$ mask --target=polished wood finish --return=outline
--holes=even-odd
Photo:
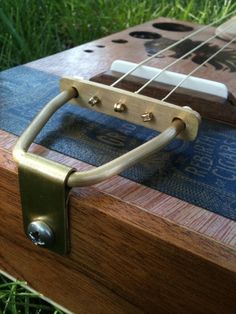
[[[12,148],[16,141],[16,136],[0,130],[0,224],[0,268],[20,279],[24,279],[34,288],[76,313],[217,313],[235,313],[236,277],[236,222],[223,217],[173,197],[118,176],[92,187],[73,189],[70,201],[72,250],[69,256],[63,257],[35,247],[26,239],[23,231],[22,220],[17,181],[17,171],[11,155]],[[107,70],[113,59],[124,58],[127,53],[135,63],[147,55],[142,40],[128,36],[129,32],[140,30],[155,31],[152,25],[154,21],[146,24],[64,52],[29,64],[28,66],[59,75],[69,75],[74,74],[88,78]],[[92,166],[37,145],[32,145],[31,149],[34,153],[74,166],[80,171],[91,168]],[[222,71],[221,79],[226,81],[231,93],[235,96],[236,73]],[[212,67],[201,69],[198,75],[214,79],[215,70]],[[184,61],[180,69],[186,72],[196,66],[190,59]],[[161,61],[163,66],[174,59],[169,56],[156,60],[151,64],[156,65]],[[169,37],[176,40],[184,34],[168,32]],[[125,39],[129,41],[125,44],[113,43],[112,40]],[[210,31],[203,34],[201,40],[210,35]],[[168,31],[158,31],[166,36]],[[159,19],[162,23],[171,20]],[[83,51],[95,49],[93,53]],[[222,44],[222,40],[217,40],[218,45]],[[104,45],[103,49],[97,45]]]
[[[229,314],[234,307],[235,296],[236,268],[235,261],[236,253],[226,246],[216,242],[180,226],[153,213],[140,210],[140,207],[128,204],[94,187],[74,189],[71,199],[71,207],[72,253],[67,257],[62,257],[44,250],[43,251],[32,245],[25,237],[22,226],[16,170],[11,154],[6,151],[4,158],[5,167],[7,161],[8,169],[1,167],[1,225],[7,225],[8,229],[2,228],[0,232],[2,253],[0,262],[3,269],[11,274],[28,281],[30,285],[77,313],[91,313],[91,307],[96,307],[95,313],[101,309],[107,313],[116,312],[135,313],[141,311],[168,313],[184,311],[187,313],[197,309],[197,313],[217,313],[217,309]],[[52,159],[82,168],[87,167],[77,161],[54,152]],[[51,152],[35,144],[31,150],[46,157],[52,157]],[[83,299],[93,298],[92,304],[86,305]],[[217,299],[222,299],[222,303],[216,303]],[[112,178],[108,183],[112,185]],[[115,295],[110,291],[116,291]],[[130,304],[124,300],[129,300]]]
[[[160,18],[160,19],[148,22],[144,24],[136,26],[112,35],[71,49],[27,64],[29,66],[36,69],[62,76],[71,76],[82,77],[85,79],[89,79],[109,69],[112,62],[118,59],[125,60],[138,63],[148,56],[150,56],[150,52],[154,52],[165,47],[169,44],[180,39],[189,34],[189,32],[183,32],[169,31],[152,27],[157,23],[173,23],[189,26],[195,31],[203,26],[186,22],[180,22],[166,18]],[[235,83],[236,79],[235,74],[235,64],[234,59],[235,55],[236,43],[230,45],[230,49],[221,53],[215,61],[199,69],[194,75],[195,76],[217,81],[226,84],[234,97],[236,97]],[[180,55],[187,51],[200,42],[201,43],[213,35],[215,30],[214,28],[210,28],[202,32],[198,33],[193,40],[189,40],[180,45],[179,49],[168,51],[159,57],[151,60],[147,65],[162,68],[168,65]],[[191,71],[208,56],[224,45],[225,41],[217,38],[205,47],[199,50],[198,54],[196,53],[176,64],[169,69],[171,71],[187,74]],[[157,33],[161,38],[156,41],[153,39],[142,39],[128,35],[135,32],[144,32]],[[227,69],[230,65],[231,69]],[[229,60],[231,64],[228,64]]]

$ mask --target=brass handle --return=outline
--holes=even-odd
[[[119,173],[155,152],[160,150],[174,139],[175,139],[178,134],[185,129],[185,123],[179,118],[174,120],[168,128],[159,135],[138,147],[111,161],[101,166],[94,169],[82,172],[73,172],[68,176],[67,181],[68,187],[78,187],[92,185],[107,179]],[[73,98],[77,97],[77,92],[73,87],[67,90],[62,92],[52,100],[42,109],[23,133],[18,140],[13,150],[13,156],[15,161],[21,164],[26,156],[28,149],[37,135],[54,113],[67,102]],[[58,163],[54,162],[55,167],[59,166]],[[38,156],[42,161],[42,157]],[[53,162],[49,161],[50,165]]]
[[[171,141],[182,131],[186,128],[183,114],[183,120],[178,117],[174,119],[169,127],[159,135],[129,152],[97,168],[83,172],[79,172],[72,168],[32,153],[27,152],[34,139],[53,114],[68,101],[78,96],[78,92],[75,88],[71,87],[62,92],[47,104],[38,114],[19,138],[13,150],[13,156],[18,165],[19,181],[23,214],[24,228],[26,234],[34,244],[47,248],[57,253],[62,254],[68,253],[69,249],[68,211],[67,204],[69,192],[72,187],[86,186],[98,183],[117,174],[167,145]]]
[[[155,152],[159,151],[174,139],[175,139],[178,134],[185,129],[185,125],[183,121],[179,119],[175,119],[171,124],[171,126],[164,131],[159,135],[145,143],[134,149],[111,161],[97,168],[90,170],[82,172],[73,172],[69,177],[67,183],[69,187],[86,186],[98,183],[107,179],[121,172],[142,160]]]

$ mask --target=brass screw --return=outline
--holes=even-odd
[[[121,103],[117,102],[119,103],[115,103],[114,106],[114,111],[116,112],[120,112],[120,113],[125,111],[126,109],[126,108],[125,104]]]
[[[92,106],[94,106],[98,104],[99,102],[100,104],[100,99],[96,96],[91,97],[88,101],[88,103]]]
[[[143,122],[148,122],[152,120],[153,118],[153,113],[151,112],[145,112],[145,113],[141,115],[141,116],[143,120]]]

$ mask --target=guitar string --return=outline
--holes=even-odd
[[[165,97],[160,100],[164,101],[168,98],[169,98],[171,94],[175,92],[175,90],[181,86],[188,78],[198,70],[212,59],[223,50],[229,46],[232,42],[236,40],[236,36],[235,35],[228,43],[223,46],[216,52],[208,58],[201,64],[198,66],[193,70],[184,78],[168,93]]]
[[[134,93],[138,94],[139,93],[145,88],[158,77],[171,67],[176,64],[180,61],[182,60],[189,55],[193,54],[192,53],[200,48],[210,41],[216,38],[217,36],[216,34],[212,36],[205,41],[203,42],[186,53],[179,58],[172,62],[162,69],[161,70],[160,72],[155,75],[150,79],[143,85],[137,90]],[[231,26],[226,27],[223,32],[221,32],[222,34],[228,30],[229,30],[235,26],[229,25]]]
[[[223,20],[232,15],[235,13],[236,13],[236,10],[234,10],[234,11],[209,24],[193,32],[187,36],[172,44],[163,49],[151,56],[145,59],[136,65],[119,78],[114,82],[110,85],[113,87],[116,85],[126,77],[137,69],[144,64],[148,63],[150,61],[154,58],[163,53],[177,46],[184,41],[190,38],[207,29]]]

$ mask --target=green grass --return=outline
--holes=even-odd
[[[179,0],[144,0],[146,1],[130,0],[65,0],[61,1],[55,0],[0,0],[0,69],[4,69],[49,55],[57,52],[112,33],[160,16],[166,16],[183,20],[189,20],[200,23],[207,23],[228,13],[236,9],[236,5],[235,1],[229,0],[191,0],[187,1]]]
[[[181,0],[139,0],[63,0],[0,0],[0,66],[1,70],[37,59],[80,44],[121,30],[161,16],[171,17],[176,19],[193,21],[202,24],[206,24],[236,10],[236,2],[229,0],[191,0],[187,1]],[[63,313],[41,300],[37,294],[25,290],[19,282],[11,282],[0,274],[0,313],[6,314],[25,313],[33,314],[54,313]]]
[[[12,281],[7,278],[0,273],[0,313],[3,314],[61,314],[65,313],[60,310],[49,304],[40,298],[40,295],[34,292],[27,290],[22,286],[25,283],[18,281]]]

